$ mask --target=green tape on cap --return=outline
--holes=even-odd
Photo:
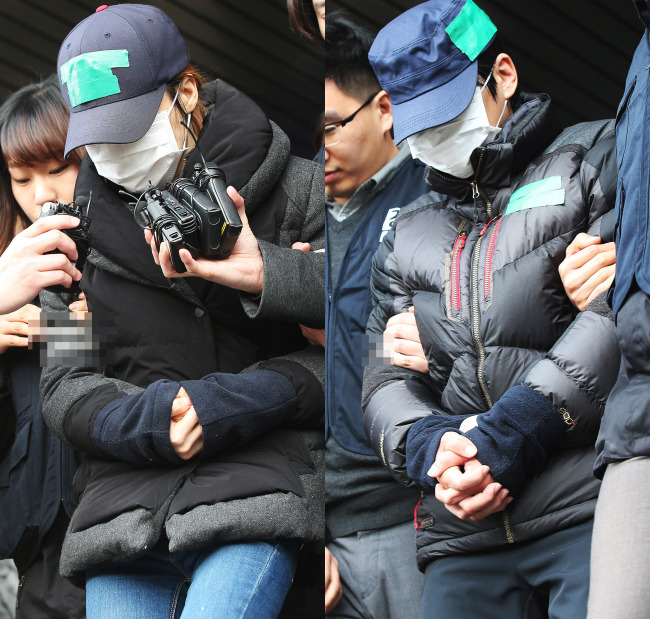
[[[505,210],[505,215],[527,209],[544,206],[561,205],[565,203],[565,189],[562,188],[562,179],[561,175],[557,175],[528,184],[515,191],[512,195]]]
[[[446,29],[446,31],[453,43],[472,61],[482,52],[497,31],[497,29],[485,12],[478,7],[472,0],[468,0],[459,14],[449,25]]]
[[[119,80],[112,72],[112,68],[129,67],[128,50],[109,50],[86,53],[72,58],[60,67],[61,83],[67,84],[70,103],[72,107],[120,92]]]

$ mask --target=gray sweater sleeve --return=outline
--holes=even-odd
[[[70,367],[57,365],[44,367],[41,374],[41,391],[43,415],[50,429],[63,441],[71,444],[70,428],[66,426],[66,418],[71,408],[83,398],[94,401],[96,406],[88,405],[87,410],[89,423],[92,423],[103,406],[112,400],[142,392],[141,388],[127,382],[105,376],[101,368],[81,367]],[[42,290],[40,297],[43,312],[68,312],[67,303],[73,300],[70,295],[61,295]],[[85,445],[75,445],[84,451]]]
[[[325,296],[325,256],[324,252],[314,253],[280,247],[263,241],[258,241],[264,264],[264,285],[262,294],[257,297],[243,292],[240,296],[244,309],[249,317],[275,319],[291,322],[296,322],[317,328],[324,328]]]
[[[317,251],[325,248],[324,222],[325,216],[324,170],[321,164],[291,156],[279,182],[287,197],[287,210],[277,237],[277,243],[258,241],[264,264],[264,285],[261,295],[255,296],[245,293],[240,293],[242,304],[249,317],[281,320],[300,323],[310,327],[323,328],[325,313],[325,254]],[[291,249],[291,245],[298,241],[312,244],[310,253]]]

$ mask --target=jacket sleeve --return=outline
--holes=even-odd
[[[291,157],[280,180],[280,184],[286,195],[288,202],[278,244],[258,240],[264,264],[264,283],[261,295],[256,296],[240,292],[241,303],[249,317],[273,319],[295,322],[316,328],[323,328],[325,317],[325,254],[316,250],[324,249],[324,235],[325,199],[323,168],[318,163]],[[311,251],[291,250],[291,244],[297,241],[311,243]]]
[[[367,325],[368,348],[374,361],[365,368],[363,384],[362,405],[364,412],[364,427],[373,448],[391,475],[402,484],[409,486],[414,483],[407,473],[406,458],[406,442],[410,427],[422,418],[434,416],[440,430],[444,427],[458,428],[463,418],[448,415],[438,404],[430,379],[425,375],[406,369],[391,365],[389,360],[383,359],[381,353],[381,340],[386,323],[391,316],[406,310],[411,305],[410,292],[402,285],[398,265],[394,259],[393,248],[395,233],[392,229],[386,235],[374,256],[371,288],[374,305]]]
[[[615,204],[618,174],[615,153],[615,132],[609,128],[607,133],[587,152],[582,162],[580,170],[581,183],[583,190],[583,196],[588,209],[588,218],[586,228],[586,232],[593,235],[599,236],[602,216],[614,209]]]
[[[591,304],[585,311],[581,312],[549,352],[526,370],[521,378],[520,383],[544,395],[554,406],[567,423],[557,447],[569,447],[594,444],[608,396],[616,380],[620,363],[620,351],[616,338],[614,322],[601,305]]]
[[[46,422],[52,431],[62,440],[83,452],[99,456],[106,456],[93,441],[92,432],[96,417],[105,406],[121,398],[142,392],[143,389],[127,382],[107,377],[101,368],[87,367],[69,367],[57,365],[43,367],[41,375],[41,393],[43,413]],[[72,295],[58,294],[42,290],[40,297],[43,312],[68,312],[68,303],[73,301]]]
[[[617,335],[621,351],[621,362],[620,371],[609,398],[596,444],[597,458],[594,467],[595,476],[602,479],[608,464],[625,460],[635,456],[648,456],[650,441],[650,333],[648,329],[650,322],[650,297],[634,283],[617,313]]]
[[[232,449],[262,436],[280,425],[309,429],[316,427],[322,418],[323,404],[323,392],[321,384],[311,372],[295,360],[285,357],[262,362],[242,374],[215,373],[198,380],[179,381],[159,380],[140,393],[118,399],[105,406],[99,413],[93,426],[92,439],[99,449],[106,454],[122,461],[151,464],[182,463],[173,450],[170,441],[170,413],[174,399],[181,387],[185,389],[197,414],[202,429],[203,443],[202,457],[209,458],[226,449]]]
[[[324,328],[325,296],[325,252],[303,251],[280,247],[260,240],[258,242],[264,263],[264,284],[262,294],[256,296],[241,292],[240,296],[244,309],[250,318],[264,318],[295,322],[316,328]]]
[[[41,388],[44,416],[49,426],[60,438],[87,453],[101,457],[146,464],[180,463],[171,446],[169,434],[172,403],[181,386],[186,388],[204,430],[204,455],[208,456],[225,447],[231,447],[252,439],[281,424],[292,424],[302,427],[316,427],[323,417],[323,390],[320,378],[324,373],[321,360],[322,352],[309,349],[284,357],[261,362],[251,369],[251,374],[214,374],[197,381],[157,381],[145,389],[104,375],[100,368],[55,366],[44,368],[41,377]],[[58,295],[46,291],[41,294],[43,311],[67,311],[66,295]]]

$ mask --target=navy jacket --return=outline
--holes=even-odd
[[[616,332],[622,355],[620,373],[608,400],[597,443],[598,456],[595,466],[597,476],[602,477],[608,463],[620,461],[633,457],[650,455],[650,263],[648,259],[648,218],[650,194],[649,148],[650,144],[648,115],[650,108],[650,77],[647,68],[650,63],[650,46],[648,31],[650,24],[650,10],[644,0],[634,0],[646,29],[635,53],[627,78],[625,92],[618,110],[616,120],[616,155],[618,174],[616,205],[616,278],[610,297],[617,325]]]
[[[29,566],[39,551],[42,540],[53,524],[61,504],[70,517],[76,504],[72,490],[72,479],[81,459],[80,455],[53,435],[47,427],[42,416],[39,383],[41,372],[37,351],[11,348],[0,359],[0,425],[4,448],[0,452],[0,557],[14,559],[21,572]]]
[[[363,415],[361,409],[361,389],[364,364],[362,338],[372,307],[370,280],[373,255],[387,231],[391,228],[401,207],[407,205],[430,190],[424,179],[424,165],[415,159],[406,162],[387,185],[375,198],[354,231],[344,255],[336,281],[331,281],[328,262],[326,270],[326,281],[328,300],[326,311],[327,336],[326,349],[326,437],[331,432],[339,445],[355,453],[374,455],[363,428]]]

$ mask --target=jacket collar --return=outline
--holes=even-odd
[[[215,161],[224,172],[227,184],[236,188],[246,201],[246,211],[249,216],[260,207],[284,170],[290,153],[290,143],[286,134],[267,118],[260,108],[248,97],[223,80],[216,80],[202,87],[202,97],[208,101],[208,112],[198,142],[198,148],[193,149],[187,157],[182,176],[190,178],[197,163],[201,163],[200,149],[206,161]]]
[[[207,96],[209,103],[208,115],[198,139],[202,153],[207,161],[215,161],[223,169],[228,183],[241,191],[246,201],[246,210],[249,215],[264,203],[264,199],[282,173],[289,155],[289,141],[286,135],[269,121],[259,107],[245,95],[221,80],[205,85],[203,95]],[[168,280],[153,261],[150,250],[144,240],[143,231],[134,220],[131,208],[117,195],[118,187],[99,176],[90,158],[86,156],[82,163],[74,195],[88,195],[92,189],[92,202],[90,211],[93,252],[89,256],[89,262],[100,262],[103,270],[110,270],[109,263],[115,263],[115,274],[123,277],[130,271],[132,280],[163,287],[185,289],[185,297],[195,297],[185,280]],[[191,177],[196,163],[202,161],[199,152],[194,148],[187,157],[182,176]]]
[[[431,168],[427,169],[426,180],[433,190],[456,199],[458,203],[453,206],[463,211],[471,208],[472,213],[462,213],[469,218],[475,217],[475,209],[479,209],[479,218],[482,222],[486,216],[486,206],[485,197],[492,198],[500,188],[511,186],[513,177],[520,172],[551,143],[559,133],[559,129],[553,126],[550,113],[550,97],[546,94],[535,94],[521,93],[522,104],[505,124],[498,139],[474,150],[470,158],[476,172],[474,177],[469,179],[459,179],[439,172]]]

